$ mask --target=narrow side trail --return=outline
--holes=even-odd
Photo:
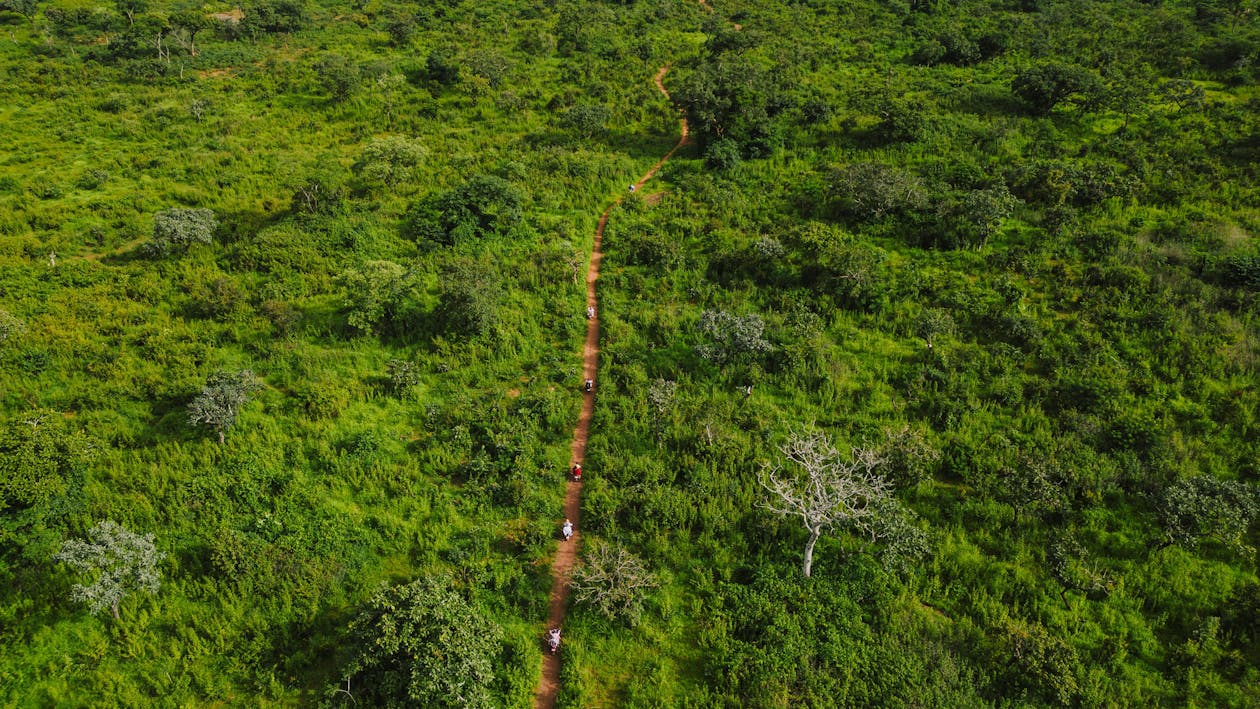
[[[562,627],[569,594],[569,576],[576,559],[581,538],[580,507],[581,481],[570,480],[567,485],[563,514],[575,525],[575,532],[569,541],[561,542],[552,566],[553,584],[551,592],[547,628]],[[595,317],[589,318],[584,347],[584,378],[596,381],[599,349],[599,314],[596,296],[596,283],[602,258],[602,237],[611,212],[621,201],[620,196],[601,214],[594,236],[594,244],[586,278],[587,306],[594,309]],[[559,686],[560,656],[544,653],[542,675],[535,696],[535,708],[550,709],[554,707]],[[578,423],[573,435],[569,467],[584,463],[594,405],[595,393],[585,394]],[[685,118],[680,118],[680,137],[677,143],[649,170],[634,184],[636,190],[653,177],[672,155],[689,140],[688,126]],[[663,79],[669,68],[667,64],[659,70],[654,78],[655,85],[668,100],[669,95],[663,84]]]

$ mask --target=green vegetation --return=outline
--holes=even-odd
[[[580,405],[585,266],[598,214],[674,145],[681,110],[697,138],[611,213],[599,286],[602,353],[580,520],[587,555],[563,632],[561,706],[1253,705],[1260,680],[1260,581],[1257,577],[1260,244],[1260,36],[1253,2],[1031,0],[1021,3],[716,0],[713,14],[687,0],[407,3],[270,0],[193,7],[159,0],[4,0],[0,11],[0,517],[0,703],[21,705],[329,705],[456,702],[528,707],[536,685],[570,438]],[[829,469],[869,470],[870,516],[815,529],[775,511],[768,471],[788,468],[793,432],[826,433]],[[126,554],[77,563],[107,536]],[[672,107],[650,81],[665,64]]]

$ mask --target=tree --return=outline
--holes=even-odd
[[[359,689],[355,693],[356,703],[365,706],[489,707],[494,705],[491,689],[495,679],[494,664],[499,653],[503,632],[499,626],[482,615],[452,588],[448,579],[426,578],[377,593],[350,626],[350,640],[356,652],[346,671],[346,679]]]
[[[35,16],[38,11],[41,0],[0,0],[0,10],[6,10],[20,15],[33,25]]]
[[[404,47],[408,45],[417,32],[417,18],[415,13],[393,9],[385,14],[384,23],[384,30],[389,37],[391,46],[396,47]]]
[[[393,188],[401,181],[414,177],[426,154],[425,148],[416,140],[400,136],[389,136],[371,140],[364,148],[358,161],[352,168],[367,185],[374,187]]]
[[[346,292],[348,314],[346,319],[350,325],[366,334],[376,332],[379,326],[393,321],[409,281],[406,269],[402,265],[389,261],[375,260],[366,262],[360,267],[347,270],[342,276],[341,280]]]
[[[773,345],[763,338],[764,323],[761,317],[755,313],[744,316],[738,316],[721,310],[707,310],[702,313],[699,325],[700,330],[711,341],[696,348],[701,356],[722,366],[729,362],[766,353],[773,349]]]
[[[1014,94],[1027,103],[1035,113],[1047,115],[1058,105],[1070,99],[1082,108],[1090,108],[1104,96],[1104,88],[1098,76],[1082,68],[1056,63],[1039,64],[1020,72],[1012,80],[1011,89]]]
[[[563,116],[563,123],[567,128],[580,136],[583,140],[587,140],[597,133],[604,131],[609,117],[609,111],[605,106],[597,104],[582,104],[570,108]]]
[[[150,5],[149,0],[114,0],[114,4],[117,10],[127,18],[129,25],[134,23],[135,16],[147,11]]]
[[[583,560],[573,571],[571,585],[577,602],[589,604],[606,616],[613,618],[620,616],[633,621],[640,614],[642,601],[648,590],[657,585],[656,579],[639,558],[622,548],[604,543],[589,546]]]
[[[874,540],[881,536],[877,517],[891,499],[891,486],[877,470],[883,463],[876,452],[868,449],[853,449],[850,462],[844,462],[824,432],[791,433],[787,443],[778,448],[797,472],[786,473],[778,466],[765,468],[760,481],[772,497],[762,506],[777,514],[800,517],[809,534],[804,553],[803,572],[806,577],[811,576],[813,552],[816,543],[825,529],[835,526],[847,527],[867,534]]]
[[[1157,504],[1157,512],[1164,526],[1165,546],[1175,544],[1194,549],[1203,538],[1212,538],[1242,554],[1252,553],[1246,539],[1248,531],[1260,516],[1260,495],[1255,488],[1242,481],[1224,480],[1205,475],[1180,480],[1168,487],[1163,493]]]
[[[235,372],[220,371],[211,375],[200,393],[188,406],[188,415],[190,424],[208,426],[217,432],[219,443],[223,445],[225,438],[225,431],[233,426],[243,405],[247,402],[250,394],[261,386],[251,370],[246,369]]]
[[[264,33],[290,33],[301,29],[308,19],[304,0],[255,0],[243,5],[243,28],[252,35]]]
[[[831,189],[834,209],[840,213],[849,215],[861,220],[877,220],[887,215],[907,212],[922,208],[926,203],[926,197],[920,180],[913,174],[892,166],[880,163],[856,163],[834,171],[831,176]]]
[[[1206,94],[1204,89],[1193,81],[1185,79],[1174,79],[1165,82],[1159,86],[1159,95],[1162,100],[1175,104],[1179,114],[1188,108],[1196,109],[1202,107]]]
[[[194,243],[212,243],[214,234],[218,224],[216,215],[212,210],[201,208],[172,208],[155,214],[153,237],[147,248],[152,252],[159,255],[167,255],[177,250],[187,251]]]
[[[358,90],[362,82],[363,77],[361,68],[355,63],[343,56],[336,54],[328,54],[321,58],[315,65],[315,72],[321,84],[326,88],[332,101],[336,103],[346,100]]]
[[[878,111],[880,121],[875,128],[875,133],[883,140],[889,142],[913,142],[919,140],[925,132],[926,120],[921,104],[895,98],[887,98],[881,104]]]
[[[152,535],[137,535],[109,519],[98,523],[88,533],[89,541],[67,540],[55,558],[79,571],[97,575],[96,581],[89,585],[75,584],[72,589],[72,600],[88,603],[89,610],[93,615],[109,607],[115,618],[119,618],[119,605],[123,598],[135,592],[143,592],[153,596],[158,591],[160,584],[157,566],[167,555],[156,550]]]
[[[412,233],[415,237],[446,245],[464,243],[507,233],[522,221],[525,198],[522,192],[502,178],[491,175],[482,175],[471,178],[463,184],[434,197],[422,200],[413,206],[409,219]]]
[[[678,386],[677,382],[658,378],[650,383],[647,395],[648,403],[653,415],[652,419],[654,432],[659,437],[668,413],[673,407]]]
[[[0,309],[0,345],[4,344],[21,333],[26,329],[23,321],[5,310]]]
[[[186,9],[174,13],[170,19],[173,30],[173,35],[177,42],[187,50],[190,56],[194,57],[199,55],[195,42],[196,34],[211,27],[211,20],[201,12],[193,9]]]
[[[1010,217],[1019,201],[1009,191],[1003,182],[995,188],[969,191],[963,199],[960,208],[960,218],[959,231],[963,237],[963,241],[977,248],[984,246],[989,238],[999,230],[1006,219]]]
[[[501,290],[498,276],[490,265],[480,261],[460,260],[444,267],[438,306],[435,314],[448,331],[474,337],[491,333],[497,324]]]
[[[426,59],[426,72],[430,80],[442,86],[448,87],[457,84],[460,78],[460,67],[455,58],[452,51],[448,49],[436,49],[429,54]]]
[[[64,417],[54,411],[35,411],[9,421],[0,430],[0,542],[40,532],[50,519],[66,512],[64,501],[80,488],[84,472],[96,453],[96,444],[82,432],[72,430]]]

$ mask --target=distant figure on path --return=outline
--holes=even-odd
[[[583,388],[584,392],[589,393],[593,390],[593,379],[586,378],[584,382]]]
[[[574,464],[570,472],[572,476],[575,481],[580,481],[582,477],[582,469],[580,464]]]
[[[595,310],[594,306],[588,305],[586,309],[586,317],[589,319],[593,319],[595,315]]]
[[[566,518],[562,526],[562,534],[566,542],[572,537],[574,531],[573,526],[570,520]]]

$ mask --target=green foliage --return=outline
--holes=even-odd
[[[7,421],[0,431],[0,538],[8,544],[38,539],[45,529],[62,520],[71,507],[68,503],[79,495],[87,467],[98,453],[97,443],[80,431],[73,429],[58,412],[34,411]]]
[[[17,338],[26,329],[23,321],[5,310],[0,309],[0,345],[4,345]]]
[[[419,704],[437,707],[483,707],[495,705],[491,689],[495,674],[494,665],[502,644],[503,629],[482,615],[452,588],[450,579],[430,577],[378,592],[351,625],[349,642],[355,654],[344,672],[354,690],[355,702],[365,701],[375,706],[398,707]]]
[[[148,243],[148,248],[152,253],[163,256],[179,251],[187,251],[193,244],[208,244],[213,242],[215,231],[218,226],[218,219],[213,210],[202,208],[172,208],[155,214],[152,240]]]
[[[501,288],[498,274],[484,262],[460,259],[447,266],[443,272],[436,316],[442,327],[450,332],[471,337],[482,336],[492,333],[499,321],[500,296]]]
[[[372,188],[394,188],[400,183],[415,177],[426,153],[424,147],[414,140],[399,136],[390,136],[383,138],[373,139],[364,147],[359,160],[353,168],[363,182]]]
[[[243,14],[242,27],[247,33],[257,35],[265,33],[292,33],[304,28],[309,20],[307,8],[303,0],[253,0],[242,5]]]
[[[1034,66],[1018,73],[1011,81],[1011,91],[1028,105],[1034,113],[1048,114],[1057,106],[1069,100],[1083,109],[1093,108],[1102,97],[1103,86],[1097,75],[1083,68],[1057,63],[1047,63]]]
[[[71,593],[72,600],[85,603],[93,615],[110,608],[115,618],[120,618],[119,605],[124,598],[137,592],[155,595],[161,585],[157,566],[167,555],[156,550],[152,535],[137,535],[111,520],[102,520],[88,531],[89,541],[67,540],[55,558],[80,572],[92,574],[97,579],[90,584],[74,584]]]
[[[363,82],[363,73],[359,65],[343,56],[336,54],[329,54],[322,57],[315,65],[315,72],[320,83],[329,95],[332,101],[337,102],[345,101],[358,91]]]
[[[742,316],[719,310],[706,310],[701,315],[699,323],[699,331],[708,337],[709,341],[696,349],[701,356],[720,365],[754,359],[772,350],[774,346],[763,337],[764,323],[761,317],[754,313]]]
[[[1203,538],[1211,538],[1244,554],[1254,553],[1246,541],[1249,530],[1260,516],[1260,492],[1245,482],[1219,479],[1201,475],[1177,481],[1164,491],[1159,501],[1158,510],[1168,542],[1194,548]]]
[[[340,278],[346,293],[347,323],[365,334],[372,334],[395,321],[402,305],[402,299],[408,286],[408,275],[405,266],[388,261],[367,261],[360,267],[347,270]]]
[[[413,208],[410,217],[410,229],[413,237],[447,245],[461,244],[508,234],[521,223],[525,197],[521,191],[502,178],[491,175],[481,175],[472,178],[457,187],[417,203]]]
[[[187,414],[189,425],[209,427],[217,433],[220,445],[224,442],[225,432],[234,426],[241,409],[248,400],[251,393],[262,386],[251,370],[246,369],[237,371],[217,371],[209,377],[201,391],[188,406]]]

